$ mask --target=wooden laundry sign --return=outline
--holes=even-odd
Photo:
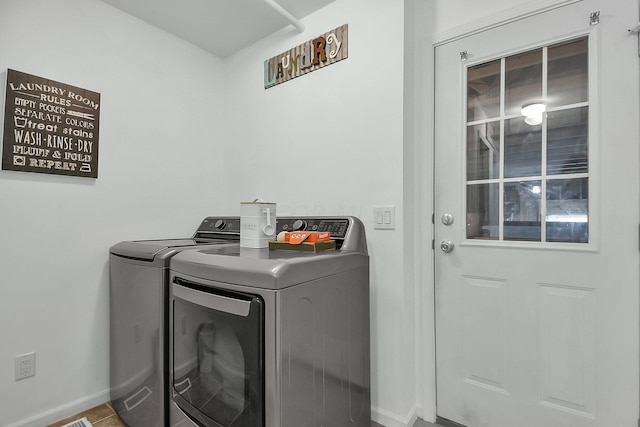
[[[288,51],[264,61],[264,85],[266,89],[340,61],[348,57],[348,25],[346,24],[293,48]]]
[[[6,170],[96,178],[98,174],[98,143],[100,108],[100,94],[92,91],[9,69],[7,73],[7,79],[2,158],[2,169]]]

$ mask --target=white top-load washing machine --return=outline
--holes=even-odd
[[[110,393],[114,408],[122,420],[130,427],[163,427],[168,425],[168,359],[167,355],[169,259],[182,251],[217,246],[237,242],[239,238],[240,217],[208,217],[203,220],[192,237],[176,239],[129,241],[120,242],[110,248]]]
[[[370,427],[369,261],[363,223],[355,217],[286,218],[278,217],[277,232],[300,230],[329,231],[337,245],[336,250],[316,253],[296,251],[242,248],[237,244],[181,252],[170,260],[169,373],[170,395],[170,421],[172,426],[243,427]]]

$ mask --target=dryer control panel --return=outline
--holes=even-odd
[[[337,248],[347,249],[367,253],[366,240],[364,233],[364,227],[361,221],[354,217],[300,217],[278,216],[276,222],[276,234],[285,231],[307,231],[330,232],[332,240],[336,240]],[[195,233],[194,238],[198,239],[215,239],[240,240],[241,220],[237,215],[229,217],[208,217],[203,220]]]
[[[278,233],[282,231],[307,231],[330,232],[333,239],[344,239],[350,222],[346,219],[320,218],[312,218],[306,217],[304,218],[277,218],[276,228]]]

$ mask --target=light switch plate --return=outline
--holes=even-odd
[[[373,208],[374,224],[374,229],[395,229],[395,206],[378,206]]]

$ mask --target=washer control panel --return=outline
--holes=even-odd
[[[239,235],[240,231],[240,217],[206,217],[201,223],[196,232],[196,236],[204,237],[216,235]]]

